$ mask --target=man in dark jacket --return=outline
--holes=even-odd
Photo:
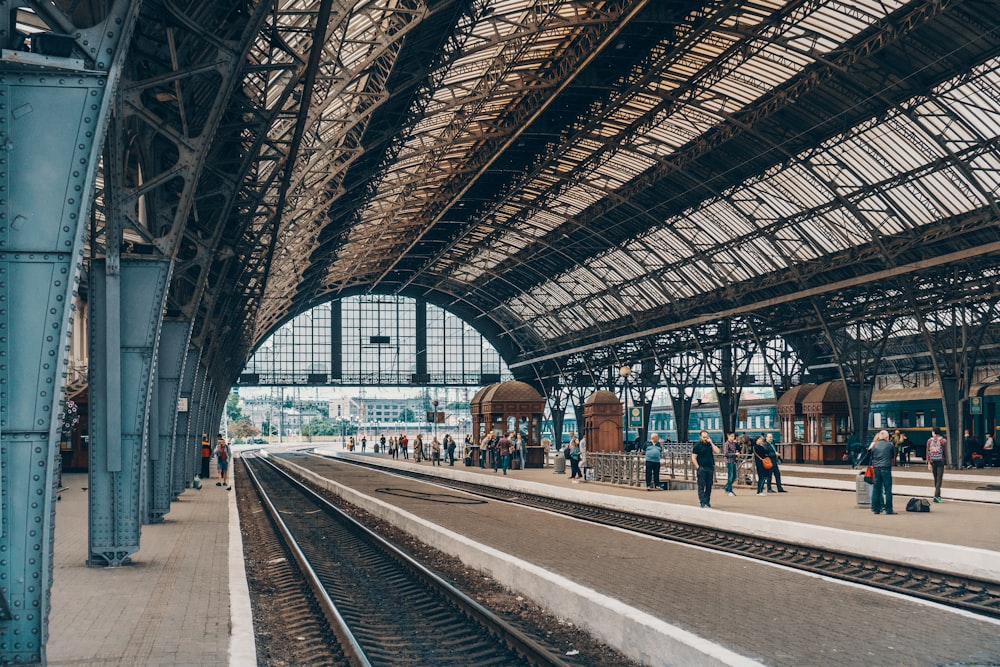
[[[892,480],[891,469],[895,459],[895,450],[887,430],[881,430],[867,449],[871,452],[874,472],[871,509],[874,514],[879,514],[884,510],[885,514],[890,515],[894,514],[892,502]]]
[[[710,439],[708,432],[703,430],[700,434],[700,441],[694,445],[691,456],[692,462],[696,469],[699,502],[702,508],[711,508],[710,499],[714,478],[714,469],[715,463],[714,456],[720,454],[720,450]]]

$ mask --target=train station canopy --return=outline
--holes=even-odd
[[[364,0],[188,1],[144,1],[122,89],[133,132],[151,149],[122,168],[157,212],[131,214],[137,248],[176,246],[170,308],[196,319],[196,336],[234,378],[252,350],[284,321],[320,302],[353,294],[382,293],[422,298],[462,317],[491,339],[516,373],[533,378],[560,375],[591,354],[616,359],[672,353],[712,344],[701,327],[746,339],[781,335],[795,341],[833,330],[895,323],[898,340],[920,347],[945,313],[988,317],[998,298],[1000,147],[1000,14],[994,1],[894,0]],[[179,221],[169,219],[171,209],[191,212]]]

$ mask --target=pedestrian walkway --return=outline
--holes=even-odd
[[[47,651],[48,665],[77,666],[255,665],[256,659],[235,497],[209,480],[202,490],[187,489],[173,505],[164,523],[143,526],[140,551],[133,556],[131,565],[112,569],[87,567],[87,474],[64,474],[61,499],[56,506],[55,556]],[[935,563],[997,576],[1000,531],[983,528],[998,525],[1000,476],[991,471],[948,471],[945,478],[945,503],[933,506],[932,513],[877,516],[856,507],[854,489],[857,470],[783,465],[784,482],[791,492],[760,497],[743,488],[732,498],[716,489],[712,509],[699,509],[694,489],[648,493],[641,489],[590,483],[577,484],[550,468],[511,471],[507,476],[463,465],[435,467],[380,455],[355,453],[350,455],[446,476],[473,476],[489,483],[550,493],[710,525],[739,528],[768,536],[821,543],[897,557],[926,566]],[[567,535],[548,535],[542,522],[534,525],[540,532],[519,530],[517,516],[508,510],[503,528],[454,526],[476,541],[492,529],[498,561],[536,571],[530,587],[551,589],[554,596],[574,591],[587,599],[609,600],[610,571],[623,564],[628,582],[614,598],[635,594],[647,587],[645,554],[674,563],[662,587],[638,595],[641,617],[691,650],[690,658],[704,657],[699,641],[664,620],[683,618],[684,596],[695,595],[697,576],[682,573],[690,564],[689,551],[665,551],[635,537],[613,548],[614,556],[603,555],[593,541],[606,539],[607,531],[595,537],[580,523],[571,544]],[[685,625],[703,634],[720,619],[709,603],[717,596],[713,589]],[[785,609],[778,599],[749,607],[770,614],[778,624],[808,612],[805,601]],[[928,493],[929,479],[920,469],[897,471],[895,489]],[[703,649],[723,662],[740,661],[745,650],[734,653],[713,646]],[[755,582],[740,580],[731,595],[752,599],[758,595]],[[582,613],[633,615],[634,611],[602,603]],[[777,580],[772,573],[761,575],[768,585],[795,592],[804,584]],[[525,545],[529,541],[546,552],[535,561]],[[746,646],[725,632],[722,638],[728,646]],[[748,650],[766,663],[789,663]],[[626,632],[627,621],[615,622],[615,632]],[[511,572],[510,585],[525,583]],[[851,625],[832,623],[849,634]],[[801,650],[806,640],[792,638]],[[568,574],[571,582],[553,579]],[[830,595],[803,590],[803,595]]]
[[[54,567],[47,653],[48,666],[182,666],[256,665],[256,659],[234,488],[230,493],[210,480],[201,490],[187,489],[173,504],[163,523],[143,526],[139,550],[132,558],[132,564],[116,568],[88,567],[88,476],[84,473],[63,474],[63,488],[56,506]]]
[[[993,664],[1000,660],[1000,647],[994,639],[1000,624],[929,604],[745,558],[648,537],[501,502],[456,503],[455,492],[403,477],[387,483],[386,475],[366,468],[341,466],[334,460],[299,455],[279,460],[307,472],[313,481],[492,577],[513,590],[522,591],[563,619],[592,633],[647,665],[721,664],[818,665],[890,664]],[[720,503],[720,509],[698,508],[694,491],[650,492],[591,483],[575,484],[548,469],[516,471],[505,476],[475,468],[434,467],[384,458],[391,465],[445,477],[470,478],[490,484],[713,525],[729,522],[759,534],[781,531],[826,537],[841,544],[905,544],[910,558],[922,565],[951,556],[973,562],[972,553],[996,561],[995,551],[878,535],[876,518],[887,523],[901,517],[879,517],[857,509],[857,520],[871,520],[871,532],[848,531],[777,520],[736,509],[735,500],[763,513],[776,510],[774,503],[812,507],[831,500],[851,507],[852,493],[803,488],[765,498],[744,494]],[[997,513],[997,506],[956,502],[942,505],[959,511],[976,507]],[[334,452],[337,458],[359,456]],[[1000,580],[995,563],[991,575]]]
[[[588,482],[576,484],[567,474],[557,474],[550,468],[511,471],[507,476],[474,466],[436,467],[368,453],[384,464],[413,468],[444,476],[473,476],[504,487],[522,488],[517,485],[526,482],[525,492],[548,492],[560,497],[576,497],[628,511],[639,510],[672,519],[837,550],[951,571],[963,571],[972,576],[1000,579],[1000,531],[983,527],[1000,525],[1000,476],[988,471],[946,472],[943,504],[933,504],[930,513],[909,513],[904,511],[909,496],[931,497],[930,477],[915,470],[895,479],[894,492],[896,516],[874,515],[867,506],[859,508],[856,490],[859,469],[782,465],[783,483],[789,493],[758,496],[749,487],[736,488],[736,496],[727,496],[717,484],[712,496],[712,509],[700,509],[695,489],[682,489],[650,493],[643,488]],[[363,457],[336,449],[316,449],[319,453],[350,458]]]

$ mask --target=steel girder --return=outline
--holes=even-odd
[[[142,522],[145,517],[140,501],[148,474],[149,443],[148,419],[162,316],[171,266],[169,260],[151,261],[124,259],[120,265],[120,274],[110,273],[104,260],[93,260],[91,267],[91,317],[90,386],[91,404],[89,512],[89,563],[93,565],[121,566],[138,550]]]
[[[627,240],[697,203],[719,195],[729,187],[761,173],[805,148],[820,145],[848,125],[884,112],[886,106],[916,94],[902,75],[891,90],[883,90],[861,102],[847,89],[835,100],[825,98],[817,104],[810,104],[810,97],[824,94],[830,86],[844,87],[840,82],[848,70],[875,68],[880,54],[906,49],[906,41],[916,29],[941,17],[942,3],[924,2],[907,9],[906,14],[875,26],[805,71],[788,84],[777,88],[706,135],[688,143],[682,150],[658,162],[641,175],[542,238],[537,246],[520,250],[517,262],[536,265],[536,270],[518,273],[516,283],[502,277],[478,284],[469,299],[479,294],[491,304],[530,289],[532,285],[572,266],[577,260],[567,251],[578,247],[590,257]],[[822,121],[809,117],[807,129],[789,138],[788,124],[797,124],[793,112],[800,103],[820,109]],[[667,53],[635,70],[652,81],[673,54]],[[643,129],[656,110],[626,129],[629,133]],[[662,109],[677,103],[684,89],[664,99]],[[769,20],[754,27],[766,36],[772,26]],[[791,3],[783,12],[793,13],[801,10],[800,3]],[[570,136],[557,153],[573,148]],[[706,183],[704,173],[718,174]],[[694,255],[699,256],[705,249],[694,247]],[[733,3],[728,10],[736,12],[739,6]],[[617,141],[626,142],[630,136],[622,135]],[[892,58],[897,63],[904,63],[906,58]],[[710,76],[724,76],[721,71]],[[565,187],[561,179],[557,187]]]
[[[297,292],[297,282],[316,236],[329,194],[336,193],[349,165],[361,155],[360,138],[374,111],[388,99],[381,87],[393,67],[402,42],[427,11],[420,3],[374,3],[361,7],[345,1],[284,10],[279,6],[262,29],[260,39],[244,72],[244,107],[252,111],[252,123],[240,129],[241,154],[245,158],[236,171],[245,180],[234,196],[234,204],[216,208],[214,224],[237,231],[233,247],[236,254],[221,265],[219,279],[228,289],[210,294],[203,320],[215,322],[215,343],[209,351],[209,364],[220,369],[219,381],[233,381],[260,334],[275,317],[279,319],[288,312],[257,314],[269,289],[281,296],[271,300],[276,305]],[[360,61],[345,62],[345,47],[364,43],[368,46]],[[351,35],[347,32],[367,20],[369,28]],[[303,138],[308,139],[308,151],[297,163]],[[333,114],[330,106],[340,107],[343,115]],[[234,345],[234,336],[241,336],[242,345]],[[309,89],[314,99],[304,96]]]
[[[90,16],[92,28],[78,29],[50,3],[0,1],[0,171],[0,317],[5,333],[0,339],[0,487],[3,495],[0,591],[11,615],[0,622],[0,663],[44,664],[52,570],[55,468],[68,341],[84,246],[85,223],[93,201],[95,176],[112,97],[116,94],[124,55],[138,11],[138,3],[121,0],[108,4],[106,15]],[[18,38],[18,7],[31,7],[40,26],[59,33],[72,35],[68,57],[12,50]]]
[[[176,461],[183,461],[184,457],[177,447],[178,403],[181,396],[183,378],[191,327],[189,321],[173,320],[163,322],[160,332],[156,370],[156,400],[150,414],[150,439],[151,498],[149,522],[154,523],[161,521],[163,516],[169,512],[171,500],[183,489],[183,478],[179,488],[174,476],[178,473]],[[153,419],[154,415],[156,419],[155,429]]]
[[[196,372],[199,360],[198,350],[188,349],[186,353],[179,388],[179,397],[176,409],[176,425],[174,431],[174,456],[171,488],[174,500],[191,484],[196,473],[200,456],[200,440],[195,444],[196,433],[192,432],[192,401]],[[192,323],[188,322],[189,337]]]
[[[199,473],[201,457],[200,448],[203,435],[207,436],[209,432],[208,424],[207,377],[206,368],[199,356],[193,379],[193,384],[189,409],[189,423],[188,436],[185,446],[188,450],[193,452],[189,473],[192,478]]]

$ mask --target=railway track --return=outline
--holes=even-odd
[[[429,665],[442,666],[542,665],[561,666],[566,664],[554,653],[531,639],[358,523],[342,511],[263,459],[244,458],[247,474],[303,574],[309,581],[313,596],[329,626],[317,646],[333,636],[343,656],[341,665]]]
[[[496,501],[509,502],[677,542],[745,556],[803,571],[917,598],[993,618],[1000,618],[1000,584],[932,570],[805,545],[797,544],[635,513],[626,512],[506,489],[448,479],[415,471],[403,470],[374,463],[335,459],[339,463],[374,468]]]

